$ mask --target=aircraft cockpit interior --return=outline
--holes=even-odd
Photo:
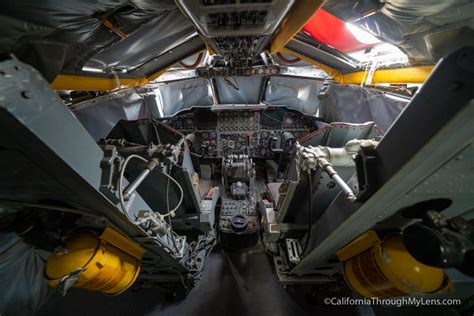
[[[341,312],[356,315],[419,314],[472,315],[474,304],[474,5],[473,1],[329,0],[324,1],[276,0],[51,0],[45,1],[19,0],[0,4],[0,284],[0,315],[80,315],[87,314],[165,315],[326,315]]]

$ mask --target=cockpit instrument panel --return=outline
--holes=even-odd
[[[270,108],[240,108],[234,109],[229,107],[217,110],[209,108],[195,108],[180,114],[164,122],[168,125],[186,135],[190,146],[193,153],[203,158],[220,158],[232,154],[244,154],[254,158],[272,158],[285,147],[285,142],[291,139],[296,140],[317,128],[315,123],[317,118],[305,115],[299,112],[282,107]]]

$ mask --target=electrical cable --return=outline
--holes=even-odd
[[[182,188],[178,182],[172,177],[168,174],[164,172],[162,174],[164,175],[174,183],[178,188],[180,192],[180,197],[179,201],[176,206],[172,210],[165,214],[160,214],[160,216],[164,217],[169,216],[175,212],[181,205],[184,197],[184,193]]]
[[[173,246],[179,255],[179,250],[176,244],[175,239],[171,225],[171,216],[180,206],[182,202],[184,197],[184,193],[182,188],[176,180],[166,173],[164,171],[163,173],[167,178],[167,190],[166,194],[167,198],[167,213],[163,215],[157,212],[160,216],[165,217],[169,217],[169,222],[172,238]],[[120,203],[123,212],[129,221],[136,225],[140,224],[130,216],[126,208],[126,207],[123,195],[123,181],[125,170],[130,160],[134,158],[145,162],[149,161],[140,156],[132,154],[126,158],[120,171],[118,183],[118,187]],[[173,181],[179,189],[180,193],[180,197],[179,201],[173,210],[169,211],[169,180]]]
[[[126,210],[125,202],[123,195],[123,183],[124,173],[127,166],[130,160],[134,158],[141,160],[144,162],[148,162],[149,161],[140,156],[132,154],[126,158],[121,170],[120,171],[118,187],[120,203],[123,211],[129,220],[135,224],[137,224],[137,222],[131,218]],[[173,178],[169,175],[163,171],[163,175],[172,181],[178,188],[180,192],[180,198],[177,204],[172,210],[165,214],[160,214],[158,211],[159,216],[165,217],[170,215],[174,213],[180,206],[182,202],[184,197],[184,193],[182,188],[178,182]]]
[[[304,249],[303,249],[301,254],[303,255],[306,251],[309,244],[310,239],[311,235],[312,221],[312,212],[313,208],[312,201],[312,181],[311,172],[309,169],[308,171],[309,189],[309,224],[306,243]]]

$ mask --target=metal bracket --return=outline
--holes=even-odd
[[[299,240],[297,239],[293,239],[287,238],[286,240],[286,244],[288,253],[288,257],[290,262],[296,264],[300,262],[301,260],[300,254],[302,254],[302,248]]]
[[[121,159],[118,155],[116,146],[110,145],[106,145],[102,147],[104,155],[101,161],[100,166],[102,170],[102,174],[100,188],[100,192],[106,195],[109,199],[115,203],[119,201],[116,195],[116,177],[119,172],[121,161]]]

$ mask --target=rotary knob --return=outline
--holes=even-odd
[[[234,231],[239,232],[243,231],[246,229],[247,225],[247,221],[244,215],[240,214],[237,214],[231,218],[231,226]]]

